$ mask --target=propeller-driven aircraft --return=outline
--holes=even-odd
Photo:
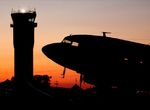
[[[106,36],[107,32],[103,32],[103,36],[91,35],[74,35],[66,36],[61,42],[49,44],[43,47],[42,50],[45,55],[52,60],[60,65],[64,66],[63,76],[64,75],[65,75],[66,68],[68,68],[74,70],[78,73],[81,74],[80,80],[94,85],[97,87],[104,87],[102,86],[109,87],[115,85],[118,87],[140,89],[150,88],[150,76],[149,78],[150,70],[150,45],[143,44],[131,41],[129,41],[112,37],[110,37]]]

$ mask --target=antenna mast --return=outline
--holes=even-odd
[[[111,32],[101,32],[103,33],[103,37],[106,37],[106,34],[111,34]]]

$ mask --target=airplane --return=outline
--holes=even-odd
[[[64,67],[63,75],[65,75],[66,68],[68,68],[75,71],[80,74],[80,80],[94,85],[98,88],[110,88],[113,86],[117,86],[117,88],[123,88],[127,89],[131,88],[135,90],[140,89],[150,89],[150,76],[149,78],[150,70],[150,45],[135,42],[117,38],[107,36],[108,32],[103,32],[103,36],[93,35],[82,34],[76,35],[71,35],[67,36],[60,42],[49,44],[43,47],[42,50],[45,55],[50,59],[62,66]]]

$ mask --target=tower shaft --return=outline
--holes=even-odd
[[[34,11],[30,11],[28,12],[23,13],[19,12],[16,12],[11,14],[12,20],[13,20],[13,24],[11,24],[11,27],[13,27],[13,36],[14,54],[14,77],[16,81],[16,82],[21,84],[28,81],[32,81],[33,77],[33,56],[34,38],[34,29],[37,25],[37,23],[34,23],[36,15],[36,12]]]

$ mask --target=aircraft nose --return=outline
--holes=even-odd
[[[67,56],[65,53],[66,53],[66,46],[64,44],[58,43],[54,43],[47,45],[42,48],[42,51],[48,58],[61,65],[64,64],[65,60]]]
[[[75,59],[78,58],[78,51],[76,47],[74,46],[70,46],[70,44],[60,43],[52,43],[54,44],[49,44],[45,46],[42,48],[42,52],[50,59],[56,63],[62,66],[75,70],[76,66],[77,67],[76,65],[78,65],[78,60]]]
[[[48,50],[48,45],[47,45],[42,48],[42,52],[46,55],[46,54]]]
[[[58,43],[52,43],[54,44],[49,44],[45,46],[42,48],[42,52],[48,57],[50,58],[54,56],[52,55],[57,55],[57,54],[59,50],[58,50],[60,46],[60,44]]]

